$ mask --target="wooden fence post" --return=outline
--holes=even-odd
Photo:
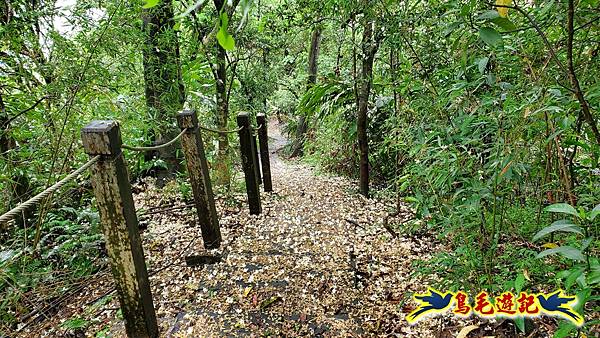
[[[241,156],[242,160],[242,165],[244,173],[250,213],[256,215],[262,212],[259,186],[256,174],[255,167],[258,163],[255,163],[255,151],[252,146],[252,132],[248,113],[242,112],[237,115],[237,122],[240,129],[239,132]]]
[[[91,168],[92,175],[91,179],[100,216],[102,229],[106,240],[106,246],[125,322],[126,333],[130,337],[158,337],[158,329],[145,260],[138,227],[138,223],[127,170],[121,149],[121,138],[119,126],[116,121],[93,121],[81,130],[82,138],[85,151],[91,156],[101,155],[100,159]]]
[[[261,172],[259,158],[259,149],[257,143],[257,139],[258,135],[254,135],[254,132],[251,132],[251,137],[253,152],[255,167],[255,174],[259,185],[262,185]]]
[[[257,115],[258,135],[259,142],[260,148],[260,154],[261,164],[262,170],[263,188],[265,192],[269,192],[273,191],[272,186],[272,180],[270,167],[270,163],[268,143],[268,133],[266,117],[261,113]]]
[[[218,217],[216,211],[211,181],[203,143],[198,123],[197,115],[194,110],[184,110],[178,114],[177,119],[179,126],[182,130],[187,128],[186,132],[182,135],[181,142],[183,151],[186,161],[189,176],[192,189],[205,248],[210,249],[219,247],[221,242],[221,236]]]

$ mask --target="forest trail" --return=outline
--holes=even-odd
[[[274,193],[262,193],[263,213],[258,216],[249,216],[243,195],[236,196],[235,202],[218,199],[217,204],[224,241],[220,250],[210,252],[221,257],[220,262],[199,267],[187,267],[182,259],[186,256],[206,253],[194,218],[195,210],[186,208],[139,217],[149,227],[141,234],[150,272],[153,297],[162,337],[212,337],[261,335],[290,336],[364,336],[394,333],[404,336],[433,336],[432,328],[437,321],[431,321],[411,327],[403,317],[414,307],[411,297],[414,291],[424,291],[428,281],[414,279],[412,263],[417,259],[427,259],[436,247],[429,238],[392,237],[382,226],[383,219],[394,206],[392,201],[362,198],[356,191],[356,184],[349,179],[315,173],[315,169],[307,165],[281,159],[278,152],[286,143],[275,120],[269,126]],[[112,336],[124,336],[124,325],[117,314],[118,304],[116,297],[102,297],[110,290],[112,281],[106,270],[88,288],[60,310],[55,320],[60,322],[76,317],[90,322],[86,335],[105,329]],[[136,205],[141,214],[151,206],[173,203],[173,198],[167,197],[169,186],[160,191],[151,184],[134,185]],[[66,333],[56,321],[53,327],[40,328],[50,335]],[[404,222],[413,216],[406,206],[394,222]],[[176,205],[185,205],[180,199]]]

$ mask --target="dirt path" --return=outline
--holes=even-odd
[[[282,161],[279,152],[286,146],[288,142],[286,138],[283,134],[281,129],[281,125],[275,120],[271,120],[269,123],[269,128],[268,132],[269,136],[269,147],[271,154],[270,158],[271,164],[279,167],[283,167],[286,165]]]
[[[433,246],[429,241],[403,237],[393,238],[381,225],[383,218],[393,205],[377,199],[365,199],[356,193],[356,183],[344,178],[314,174],[314,169],[302,164],[284,161],[272,153],[273,194],[263,194],[263,215],[250,216],[244,203],[244,195],[235,196],[235,201],[219,199],[218,204],[224,241],[221,251],[222,262],[195,268],[186,267],[182,257],[204,252],[192,210],[182,209],[141,219],[149,224],[142,236],[150,271],[159,271],[151,276],[153,297],[162,336],[172,337],[275,336],[373,336],[393,333],[403,336],[431,336],[432,321],[412,327],[403,319],[413,305],[410,299],[413,291],[423,291],[428,281],[416,280],[410,263],[416,259],[426,259]],[[124,336],[123,324],[117,313],[118,303],[115,296],[102,297],[111,287],[110,275],[101,274],[90,289],[80,295],[57,314],[55,323],[43,329],[49,336],[62,335],[69,331],[58,323],[70,318],[81,318],[89,323],[83,332],[88,336],[102,330],[113,336]],[[144,209],[172,201],[168,191],[157,191],[150,185],[140,187],[136,199],[137,209]],[[269,131],[274,152],[286,143],[273,120]],[[411,217],[407,208],[395,221],[400,222]]]

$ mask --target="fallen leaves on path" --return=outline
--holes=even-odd
[[[425,260],[441,248],[430,238],[395,237],[382,226],[385,217],[394,209],[394,202],[375,198],[365,199],[355,192],[356,183],[344,178],[315,174],[311,167],[297,163],[285,163],[275,157],[272,166],[274,193],[262,193],[263,215],[249,216],[245,203],[245,194],[234,195],[231,200],[218,199],[217,204],[223,236],[222,248],[208,252],[204,250],[194,209],[183,207],[187,202],[168,196],[149,181],[137,187],[136,206],[138,210],[153,210],[162,205],[171,208],[167,213],[153,213],[142,219],[148,225],[142,236],[156,310],[162,336],[173,337],[272,335],[281,336],[347,336],[392,335],[422,337],[434,335],[434,319],[412,327],[403,319],[413,305],[410,298],[415,291],[423,291],[437,276],[431,275],[429,280],[416,280],[411,264],[415,259]],[[124,328],[116,297],[111,297],[112,282],[109,278],[92,281],[89,289],[76,297],[57,314],[54,324],[43,329],[48,336],[63,335],[66,330],[56,322],[79,316],[90,323],[84,332],[90,336],[103,329],[114,336],[124,336]],[[197,267],[187,267],[185,256],[208,255],[220,258]],[[389,224],[399,224],[413,217],[410,209],[403,206],[401,211]]]

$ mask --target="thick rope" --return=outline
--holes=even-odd
[[[86,163],[78,169],[73,172],[58,182],[26,201],[20,204],[16,207],[1,216],[0,217],[0,224],[7,222],[15,217],[25,210],[38,203],[45,198],[62,187],[67,183],[72,180],[96,162],[100,158],[100,154],[91,159]]]
[[[230,130],[219,130],[213,129],[206,127],[202,126],[198,126],[202,129],[206,131],[208,131],[221,134],[235,133],[240,131],[245,127],[240,127],[236,129]]]
[[[250,128],[252,133],[252,136],[258,136],[258,132],[263,126],[263,124],[260,124],[259,126],[255,128],[256,127],[251,126]]]
[[[173,139],[170,141],[166,143],[155,146],[143,147],[138,147],[125,145],[125,144],[121,145],[121,148],[130,150],[135,151],[152,151],[157,150],[168,147],[169,146],[176,142],[176,141],[189,129],[185,128]]]

